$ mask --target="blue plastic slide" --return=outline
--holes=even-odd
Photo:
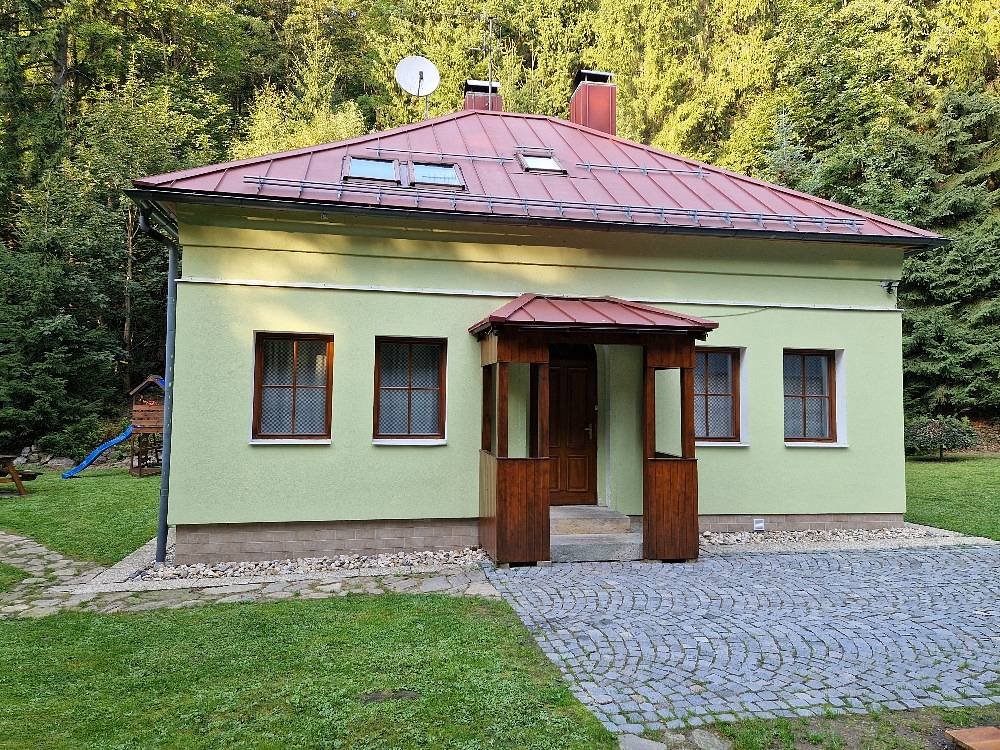
[[[66,479],[74,477],[92,464],[104,452],[130,438],[132,434],[132,425],[129,425],[121,434],[103,443],[96,448],[78,465],[62,473],[61,478]]]

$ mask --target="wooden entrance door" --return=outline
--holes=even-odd
[[[550,354],[549,389],[549,411],[550,503],[554,505],[596,504],[597,498],[597,411],[596,354],[593,345],[553,345]]]

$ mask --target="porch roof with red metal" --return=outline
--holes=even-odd
[[[550,296],[527,293],[499,308],[469,329],[472,335],[482,334],[497,326],[513,325],[522,328],[622,329],[633,331],[650,331],[703,334],[718,327],[717,322],[612,297],[578,297]]]
[[[340,142],[134,180],[134,196],[141,200],[159,202],[234,203],[323,210],[421,215],[486,221],[613,226],[652,231],[804,237],[865,243],[889,242],[914,246],[940,244],[942,240],[931,232],[665,152],[560,119],[537,115],[475,110],[464,111]],[[399,180],[388,183],[349,178],[349,157],[396,160]],[[459,187],[413,184],[411,164],[455,164],[463,184]],[[532,172],[521,159],[526,155],[551,155],[565,172]]]

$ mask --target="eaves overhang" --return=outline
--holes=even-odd
[[[569,227],[594,231],[625,231],[667,235],[728,237],[840,243],[860,245],[892,245],[914,250],[945,246],[951,241],[943,237],[892,236],[860,235],[856,233],[781,231],[774,230],[683,226],[597,219],[542,217],[525,217],[500,214],[486,214],[474,211],[439,210],[426,208],[403,208],[310,199],[255,196],[215,192],[137,187],[123,191],[138,204],[159,206],[158,214],[170,214],[163,204],[175,203],[283,210],[300,210],[351,215],[390,217],[397,219],[461,221],[475,223],[502,224],[528,227]],[[176,218],[172,217],[176,231]]]

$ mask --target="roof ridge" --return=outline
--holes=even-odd
[[[491,314],[491,318],[498,316],[508,316],[513,314],[519,310],[539,296],[537,293],[525,292],[496,310]]]

